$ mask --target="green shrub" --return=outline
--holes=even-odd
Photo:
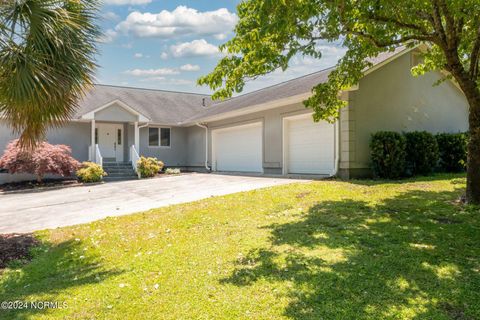
[[[439,147],[439,153],[440,157],[439,166],[441,171],[446,172],[460,172],[466,170],[467,157],[468,133],[442,133],[436,135],[436,139]]]
[[[425,131],[416,131],[404,133],[406,141],[406,161],[407,175],[427,175],[433,173],[437,167],[439,159],[439,150],[437,141],[434,135]]]
[[[106,174],[102,167],[95,163],[91,162],[83,162],[81,168],[77,170],[76,174],[78,178],[81,182],[88,183],[98,182],[101,181]]]
[[[151,157],[144,157],[142,156],[137,162],[137,167],[138,171],[140,174],[141,178],[153,177],[157,174],[162,170],[164,166],[163,162],[159,161],[157,158]]]
[[[181,172],[179,168],[167,168],[165,171],[166,174],[180,174]]]
[[[372,135],[370,146],[371,152],[372,168],[375,176],[382,178],[386,178],[393,179],[402,177],[405,171],[406,145],[405,137],[399,133],[383,131],[382,132],[378,132]]]

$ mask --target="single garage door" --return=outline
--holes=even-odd
[[[333,174],[334,170],[335,138],[335,134],[334,125],[323,121],[317,123],[313,121],[311,114],[303,115],[285,118],[284,127],[284,138],[285,158],[287,173],[298,174]]]
[[[262,123],[251,124],[214,130],[212,134],[213,156],[214,170],[219,171],[252,172],[263,172],[262,141]]]

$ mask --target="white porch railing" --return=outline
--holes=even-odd
[[[137,167],[137,163],[140,158],[140,157],[134,145],[133,144],[130,148],[130,158],[132,165],[132,167],[135,172],[138,176],[139,180],[141,178]]]
[[[101,153],[98,144],[96,144],[95,147],[95,163],[99,165],[101,167],[103,167],[103,156],[102,158]]]

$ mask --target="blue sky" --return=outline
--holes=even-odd
[[[241,1],[231,0],[216,1],[210,0],[184,1],[169,0],[105,0],[101,11],[102,17],[101,26],[105,35],[99,48],[100,52],[98,59],[99,69],[97,73],[97,83],[169,90],[194,92],[211,93],[209,88],[196,86],[196,79],[212,70],[220,57],[217,46],[221,44],[233,36],[233,28],[237,20],[236,5]],[[259,78],[247,84],[244,93],[332,66],[345,52],[340,46],[320,42],[319,47],[323,55],[322,59],[295,57],[292,61],[289,69],[285,72],[277,71],[272,74]]]

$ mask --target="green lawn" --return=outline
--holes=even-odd
[[[367,181],[340,182],[324,181],[283,186],[220,197],[72,227],[37,233],[44,246],[35,250],[33,261],[27,265],[9,269],[0,277],[0,300],[67,301],[67,309],[27,310],[0,313],[0,319],[351,319],[480,319],[480,214],[478,208],[464,207],[456,201],[464,191],[465,180],[462,175],[446,175],[394,183]]]

